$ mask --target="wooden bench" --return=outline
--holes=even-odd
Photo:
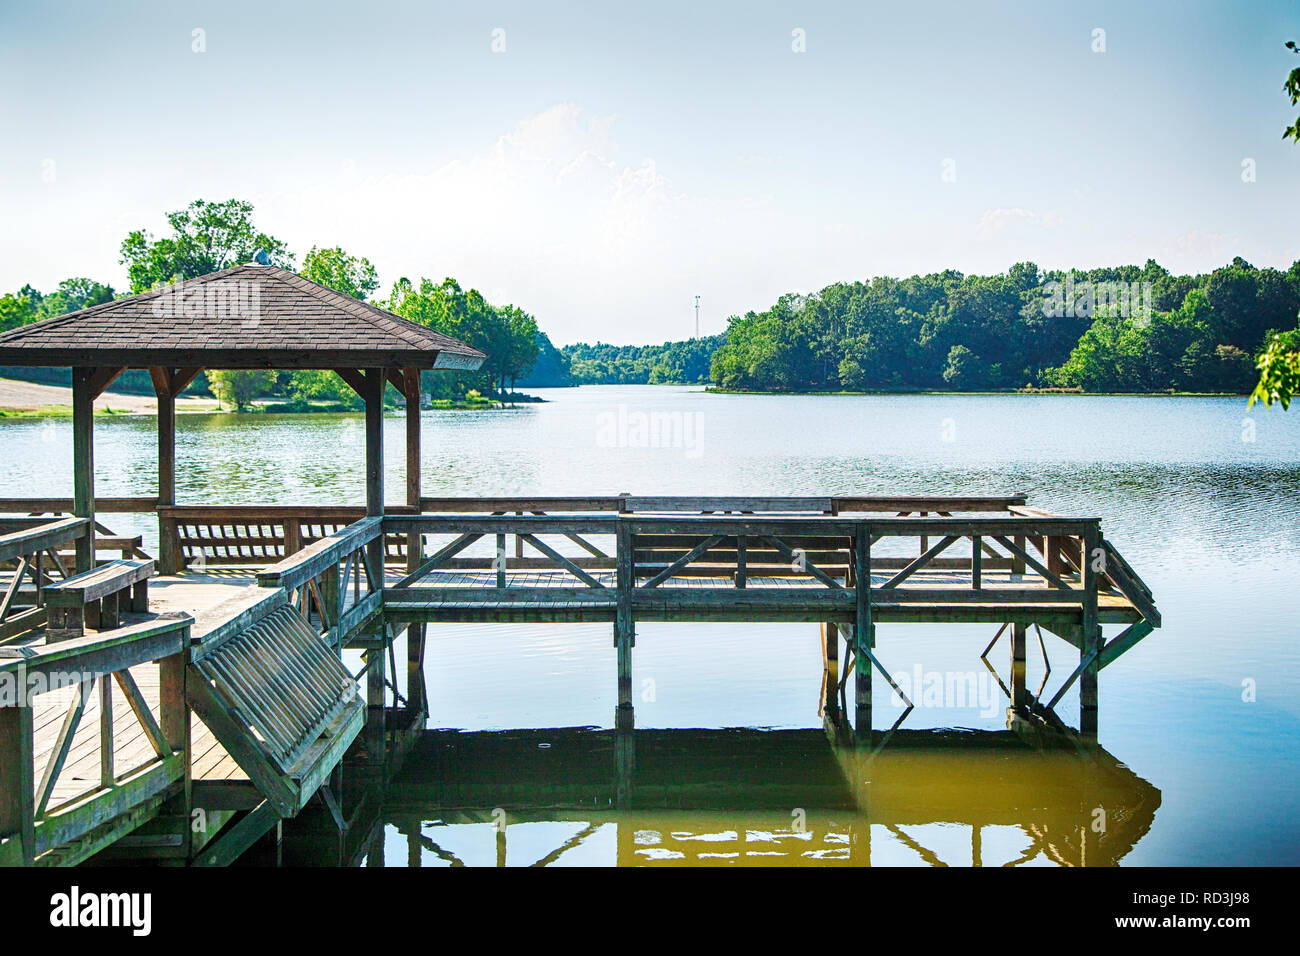
[[[82,635],[86,626],[101,630],[120,627],[121,596],[128,592],[129,610],[145,613],[148,609],[147,581],[154,573],[153,561],[115,560],[73,577],[47,586],[43,591],[49,621],[46,630],[47,640],[61,640]]]

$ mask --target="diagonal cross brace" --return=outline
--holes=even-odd
[[[1153,624],[1146,620],[1141,620],[1131,625],[1122,633],[1103,645],[1099,646],[1084,658],[1047,705],[1049,709],[1053,708],[1074,682],[1094,661],[1099,661],[1099,670],[1104,668],[1154,630]]]
[[[792,548],[775,536],[758,536],[760,540],[765,541],[771,545],[797,568],[804,570],[831,589],[842,590],[843,586],[836,580],[809,561],[804,557],[797,556]]]
[[[936,557],[959,539],[959,536],[946,536],[933,546],[897,573],[881,586],[882,589],[892,589],[929,563]]]
[[[708,551],[722,542],[724,536],[714,535],[702,542],[685,555],[657,573],[641,586],[646,589],[657,587],[661,583],[671,577],[679,570],[697,560]]]

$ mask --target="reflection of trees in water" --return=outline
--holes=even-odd
[[[430,731],[419,741],[385,795],[386,821],[408,841],[408,862],[463,864],[462,841],[479,848],[472,856],[504,863],[512,825],[526,822],[556,824],[555,843],[537,854],[531,865],[549,865],[588,843],[596,833],[613,826],[618,864],[867,864],[875,862],[913,860],[936,866],[967,862],[952,859],[953,827],[967,827],[971,859],[978,865],[1051,861],[1059,865],[1114,865],[1148,832],[1160,802],[1160,792],[1101,748],[1032,747],[1010,731],[896,731],[876,753],[833,747],[821,730],[636,730],[634,766],[618,766],[615,732],[579,728],[486,732]],[[615,809],[621,774],[629,806]],[[996,832],[998,849],[984,850],[984,836]],[[1005,851],[1007,832],[1016,833],[1017,850]],[[529,853],[539,845],[533,832]],[[939,832],[939,845],[927,844]]]

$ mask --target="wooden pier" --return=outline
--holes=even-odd
[[[1052,708],[1076,681],[1081,689],[1079,730],[1095,736],[1097,674],[1160,622],[1150,594],[1100,529],[1099,520],[1046,514],[1017,496],[994,498],[645,498],[624,495],[600,499],[440,499],[429,503],[446,511],[365,516],[328,534],[321,523],[340,514],[306,507],[188,509],[191,531],[176,536],[187,571],[153,579],[150,612],[121,611],[120,627],[52,642],[41,625],[39,578],[50,588],[56,562],[87,530],[85,520],[51,515],[0,538],[0,558],[17,565],[4,584],[8,619],[30,625],[0,643],[0,675],[73,674],[76,678],[22,706],[3,706],[8,818],[26,824],[32,862],[77,862],[104,851],[201,863],[230,862],[279,820],[294,817],[315,795],[343,819],[331,779],[351,746],[383,780],[400,761],[404,730],[421,731],[427,708],[423,687],[425,625],[434,622],[606,622],[618,651],[616,730],[632,735],[635,628],[638,621],[780,621],[817,623],[824,648],[825,712],[868,748],[882,735],[871,726],[875,677],[895,685],[876,657],[876,624],[929,622],[985,623],[1008,635],[1007,704],[1038,720],[1058,721]],[[1056,635],[1079,651],[1079,664],[1046,700],[1025,687],[1024,646],[1031,625]],[[346,648],[361,648],[367,664],[354,679],[337,658]],[[24,840],[4,843],[13,863]],[[27,501],[26,511],[63,502]]]
[[[0,506],[0,713],[0,864],[55,865],[123,857],[196,865],[227,864],[310,807],[347,832],[418,739],[428,715],[423,662],[428,623],[491,621],[607,622],[617,651],[616,754],[624,771],[636,762],[632,685],[637,621],[806,621],[824,649],[824,710],[837,741],[852,711],[851,737],[859,748],[877,746],[872,719],[874,676],[898,689],[876,654],[879,623],[964,622],[988,625],[992,636],[981,657],[1007,635],[1007,696],[1013,714],[1062,728],[1054,707],[1078,683],[1082,738],[1096,739],[1099,673],[1161,623],[1151,593],[1091,516],[1050,514],[1020,496],[422,498],[420,375],[441,369],[476,369],[486,356],[453,339],[280,269],[249,264],[0,333],[0,364],[72,368],[72,498],[9,497]],[[203,369],[334,369],[365,401],[365,505],[328,506],[179,504],[176,499],[175,397]],[[158,397],[158,493],[147,498],[101,499],[95,493],[93,401],[126,368],[148,368]],[[1056,635],[1078,652],[1078,664],[1047,699],[1024,686],[1027,639],[1030,627]],[[405,397],[405,492],[401,506],[386,505],[382,396],[390,386]],[[158,520],[158,554],[148,556],[140,537],[116,535],[105,521],[114,512],[148,513]],[[340,661],[345,648],[363,652],[362,672],[349,674]],[[259,296],[230,296],[230,283],[258,285]]]

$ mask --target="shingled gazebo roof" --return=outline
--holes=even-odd
[[[158,366],[219,368],[324,369],[341,367],[470,370],[478,368],[487,356],[467,344],[277,267],[246,264],[45,320],[0,334],[0,366],[110,366],[136,368]]]

